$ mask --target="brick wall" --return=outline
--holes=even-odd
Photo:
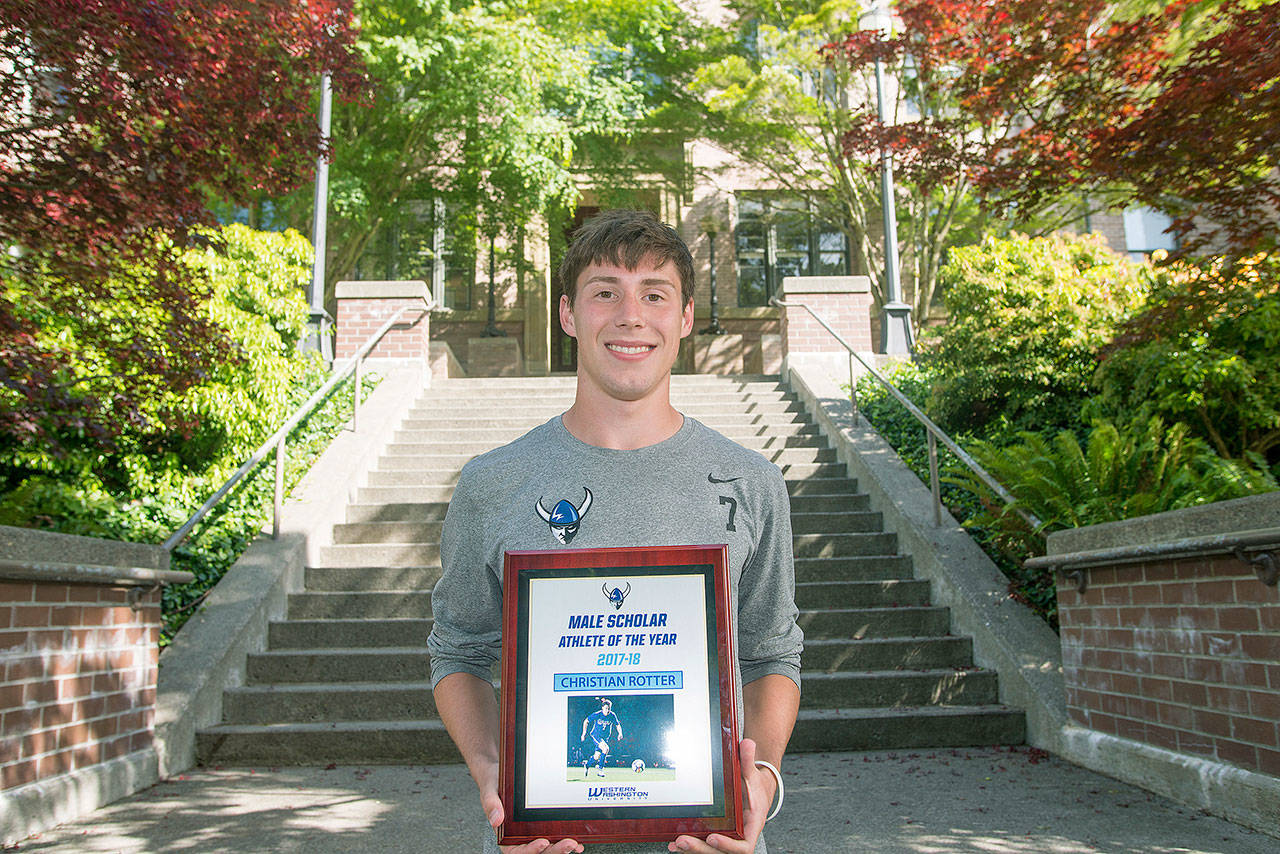
[[[429,318],[420,299],[408,298],[339,298],[337,310],[337,336],[335,342],[335,360],[350,359],[363,343],[399,310],[406,307],[420,310],[407,312],[400,322],[391,328],[369,354],[368,358],[426,359],[429,348]]]
[[[1089,585],[1082,595],[1071,582],[1059,585],[1061,633],[1069,715],[1077,724],[1102,732],[1280,777],[1280,590],[1263,584],[1248,565],[1228,556],[1209,556],[1196,559],[1167,560],[1086,570]]]
[[[157,675],[160,599],[158,591],[144,594],[136,611],[127,602],[127,588],[100,585],[0,580],[0,791],[91,766],[144,749],[152,745]]]

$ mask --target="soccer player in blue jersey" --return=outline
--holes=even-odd
[[[585,742],[589,735],[597,748],[591,758],[583,760],[584,776],[592,762],[596,763],[598,776],[604,777],[603,766],[610,751],[609,740],[614,735],[619,743],[623,738],[623,731],[619,718],[612,711],[612,702],[605,697],[601,702],[601,708],[584,719],[581,740]]]

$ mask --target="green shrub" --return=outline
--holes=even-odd
[[[1029,554],[1044,554],[1044,537],[1052,531],[1099,524],[1276,490],[1277,480],[1266,469],[1221,458],[1181,422],[1168,426],[1157,416],[1119,426],[1106,420],[1095,423],[1083,448],[1074,431],[1064,429],[1050,440],[1040,433],[1022,432],[1019,443],[1004,447],[978,440],[968,449],[974,458],[1014,496],[1014,503],[1006,506],[969,470],[952,466],[946,480],[978,497],[982,509],[966,523],[988,532],[990,542],[1010,559],[1020,564]],[[1024,596],[1046,602],[1055,582],[1050,572],[1022,570]],[[1039,518],[1041,525],[1033,530],[1017,509]]]
[[[1112,415],[1142,411],[1187,424],[1192,432],[1212,445],[1220,456],[1240,459],[1249,453],[1270,457],[1271,465],[1280,464],[1280,255],[1250,259],[1229,269],[1214,263],[1201,268],[1184,265],[1163,269],[1155,276],[1151,299],[1123,327],[1094,378],[1099,394],[1095,410]]]
[[[204,309],[227,333],[232,348],[228,358],[210,364],[202,382],[180,394],[155,392],[144,407],[146,417],[116,438],[113,452],[69,436],[57,451],[41,446],[12,449],[1,461],[0,523],[139,542],[162,543],[328,376],[315,354],[297,350],[310,313],[303,294],[310,277],[311,245],[298,233],[257,232],[236,224],[203,234],[208,244],[184,253],[184,264],[203,273],[210,290]],[[165,588],[163,645],[192,613],[191,605],[221,577],[270,517],[274,485],[273,468],[268,460],[243,481],[172,555],[172,568],[195,573],[195,583]],[[287,443],[286,488],[297,482],[350,416],[353,385],[348,380],[291,433]],[[151,308],[142,304],[106,306],[110,323],[147,323]],[[80,348],[82,373],[94,370],[92,350]],[[376,377],[365,377],[366,391],[376,385]]]
[[[1117,323],[1141,300],[1145,287],[1142,267],[1108,249],[1100,236],[1032,238],[1016,234],[1005,239],[988,236],[980,244],[953,249],[940,275],[950,322],[923,337],[920,358],[934,383],[928,398],[931,415],[949,432],[975,432],[986,436],[1011,435],[1020,430],[1050,430],[1078,425],[1080,407],[1088,397],[1098,348],[1110,338]]]

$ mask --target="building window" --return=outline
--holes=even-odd
[[[735,242],[738,277],[738,306],[766,306],[771,297],[779,292],[784,276],[847,275],[849,271],[849,256],[846,237],[843,232],[817,220],[804,200],[759,194],[739,194]]]
[[[419,279],[430,283],[432,295],[438,304],[456,310],[472,309],[472,294],[475,277],[475,248],[474,235],[456,228],[443,201],[412,200],[401,204],[395,218],[384,222],[356,264],[356,275],[362,279]]]
[[[1125,235],[1126,249],[1132,258],[1139,261],[1157,250],[1174,251],[1177,247],[1176,237],[1169,231],[1172,221],[1168,216],[1152,209],[1143,207],[1130,207],[1123,210],[1123,223]]]

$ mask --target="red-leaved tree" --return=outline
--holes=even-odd
[[[210,199],[242,203],[261,193],[282,193],[308,180],[321,147],[314,106],[320,73],[329,70],[340,92],[355,93],[360,85],[350,0],[0,0],[0,235],[0,446],[71,437],[105,442],[145,417],[147,401],[188,388],[213,359],[235,358],[222,332],[201,313],[202,286],[175,262],[193,227],[210,222]]]
[[[1275,248],[1280,204],[1280,54],[1273,35],[1280,30],[1280,4],[1172,2],[1148,13],[1121,17],[1107,0],[1046,3],[1035,0],[898,0],[900,24],[892,38],[882,43],[871,33],[856,33],[827,49],[831,61],[866,67],[878,56],[904,66],[904,86],[920,88],[921,116],[885,127],[868,110],[853,114],[845,141],[850,152],[869,159],[886,146],[915,179],[949,179],[962,175],[990,205],[1018,220],[1049,212],[1062,220],[1095,210],[1140,203],[1169,212],[1184,252],[1209,247],[1238,256]]]

